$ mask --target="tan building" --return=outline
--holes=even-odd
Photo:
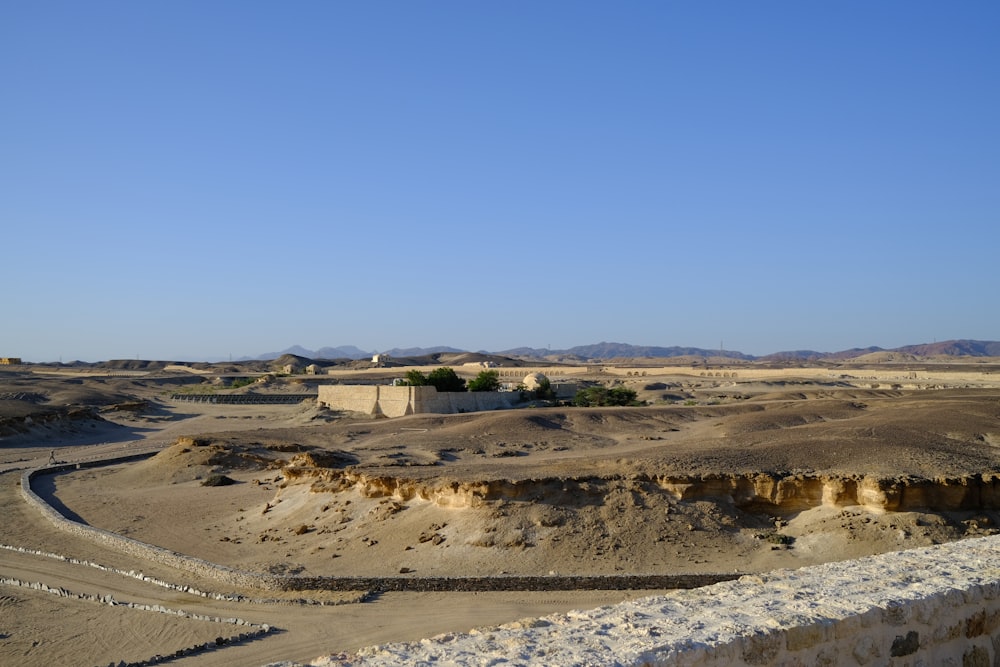
[[[319,385],[318,390],[318,404],[333,409],[384,417],[398,417],[413,414],[429,413],[448,414],[511,408],[522,400],[519,392],[439,392],[432,386],[329,385]]]
[[[18,365],[22,364],[21,358],[13,357],[0,357],[0,365]]]

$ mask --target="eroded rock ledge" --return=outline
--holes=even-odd
[[[401,501],[420,500],[431,501],[446,507],[475,507],[491,501],[535,500],[558,504],[578,504],[590,497],[596,500],[605,495],[611,486],[625,484],[636,494],[665,494],[677,501],[711,500],[728,502],[743,510],[787,514],[824,506],[833,508],[856,506],[875,512],[927,511],[938,512],[1000,508],[1000,475],[991,473],[947,478],[925,479],[909,477],[889,478],[862,475],[846,476],[770,473],[686,476],[648,475],[570,477],[518,480],[498,479],[481,481],[421,480],[349,469],[337,469],[308,465],[302,457],[296,457],[282,471],[286,484],[310,483],[312,492],[339,492],[353,490],[367,498],[390,498]]]

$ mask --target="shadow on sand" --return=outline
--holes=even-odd
[[[69,520],[85,525],[89,525],[85,520],[62,503],[57,496],[57,480],[62,473],[50,474],[39,475],[33,478],[31,486],[32,490],[49,505]]]

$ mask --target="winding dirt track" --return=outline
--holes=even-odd
[[[219,601],[170,590],[143,581],[48,557],[1,549],[0,577],[42,583],[78,594],[112,595],[116,601],[149,604],[220,618],[235,617],[276,629],[265,637],[177,659],[171,665],[258,665],[287,660],[308,661],[318,656],[390,641],[413,640],[447,631],[457,631],[555,612],[597,606],[644,595],[642,591],[463,593],[386,593],[364,603],[322,606],[286,602],[262,603]],[[236,633],[231,626],[62,598],[11,586],[0,586],[0,663],[25,665],[80,664],[103,665],[121,660],[140,660]],[[0,507],[4,507],[0,530],[0,544],[62,555],[123,570],[135,570],[168,582],[193,586],[201,590],[260,598],[262,592],[221,590],[217,585],[154,563],[138,562],[86,540],[64,534],[47,523],[22,501],[18,488],[21,470],[44,465],[49,460],[50,446],[5,450],[0,461]],[[194,431],[208,415],[199,415],[182,424],[150,432],[146,440],[62,446],[55,451],[59,461],[76,462],[163,448],[174,433]]]

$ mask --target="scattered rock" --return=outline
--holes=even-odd
[[[236,481],[226,475],[216,474],[212,474],[202,481],[201,485],[210,487],[219,486],[226,486],[236,484]]]

